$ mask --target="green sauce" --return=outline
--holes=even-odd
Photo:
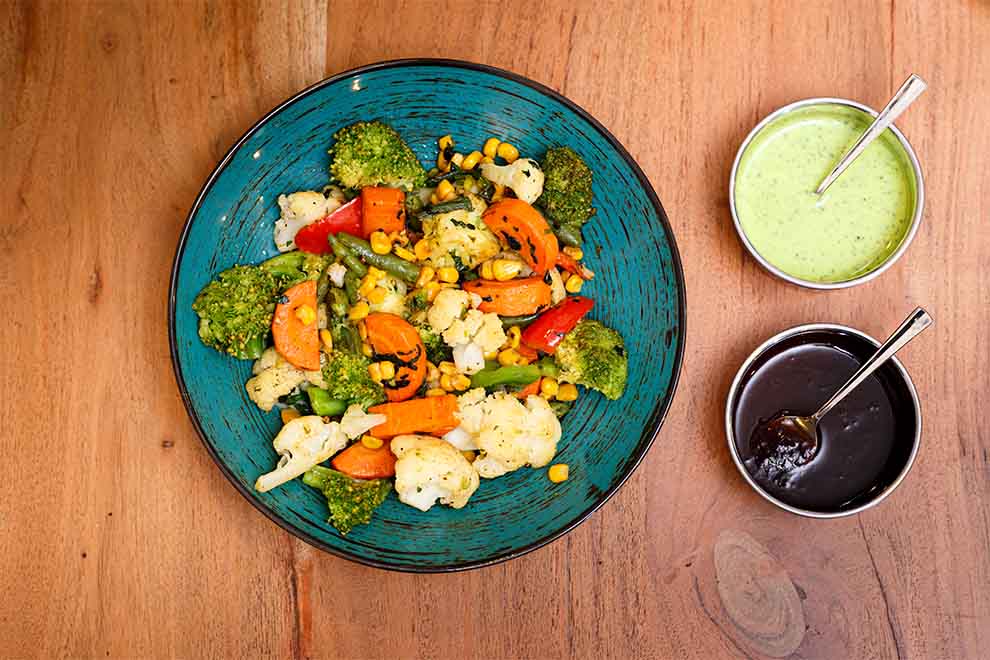
[[[767,124],[748,145],[738,165],[735,186],[735,201],[738,220],[751,245],[764,259],[782,271],[797,278],[822,283],[841,282],[861,276],[881,265],[899,246],[910,228],[916,200],[916,180],[907,153],[889,129],[867,148],[821,197],[813,191],[873,119],[858,109],[836,104],[819,104],[795,110]]]

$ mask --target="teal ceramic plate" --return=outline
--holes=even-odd
[[[459,570],[488,565],[526,553],[564,535],[602,505],[632,473],[652,443],[671,402],[683,357],[685,286],[674,238],[663,208],[643,172],[616,139],[591,116],[553,90],[511,73],[470,63],[442,60],[403,60],[367,66],[337,75],[306,89],[268,113],[235,144],[208,179],[191,210],[177,247],[170,287],[169,312],[171,353],[178,385],[191,418],[208,451],[231,482],[258,509],[289,532],[330,553],[376,567],[423,572]],[[464,510],[438,506],[424,514],[389,497],[370,523],[342,537],[326,521],[328,514],[322,495],[297,480],[263,495],[252,490],[255,479],[278,461],[271,442],[281,425],[276,412],[264,414],[248,400],[243,386],[250,373],[251,362],[234,360],[200,344],[191,304],[198,291],[220,271],[239,263],[255,263],[275,253],[272,232],[278,194],[321,187],[327,182],[328,148],[335,130],[356,120],[379,118],[397,128],[425,163],[435,157],[435,139],[451,132],[459,145],[480,145],[493,134],[516,145],[522,154],[540,157],[549,146],[569,145],[593,168],[596,215],[586,227],[586,262],[597,274],[582,292],[597,301],[592,314],[624,335],[630,359],[629,385],[623,398],[611,403],[596,393],[583,393],[565,421],[556,461],[570,464],[570,480],[554,485],[544,471],[525,468],[482,484]]]

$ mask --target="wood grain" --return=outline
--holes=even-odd
[[[9,398],[0,438],[9,476],[0,482],[0,657],[616,657],[752,657],[790,647],[753,644],[722,603],[713,553],[722,533],[752,540],[792,584],[807,626],[794,658],[978,658],[990,644],[990,518],[990,436],[980,424],[990,381],[985,327],[990,320],[990,192],[984,161],[990,141],[990,5],[975,0],[856,2],[476,2],[126,3],[122,2],[28,3],[0,3],[0,210],[0,285],[9,309],[0,330],[0,386]],[[635,476],[605,508],[564,539],[514,562],[466,574],[422,576],[380,572],[325,555],[284,534],[240,498],[214,467],[185,416],[169,367],[165,298],[174,246],[189,206],[217,159],[259,115],[301,87],[354,65],[410,55],[463,58],[511,69],[564,92],[606,124],[640,162],[663,200],[678,237],[688,282],[688,353],[677,399],[659,440]],[[796,323],[834,320],[882,336],[916,303],[928,307],[938,325],[903,356],[919,390],[925,415],[923,448],[913,472],[892,499],[859,517],[830,522],[803,520],[776,510],[748,489],[729,460],[720,421],[726,389],[739,363],[765,336]],[[735,239],[727,206],[727,175],[737,145],[757,119],[791,99],[836,94],[878,106],[912,70],[926,77],[932,88],[899,122],[923,161],[928,197],[925,221],[906,258],[877,280],[849,291],[819,293],[788,287],[763,273]]]

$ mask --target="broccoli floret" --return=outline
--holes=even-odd
[[[367,186],[386,185],[411,190],[424,186],[426,173],[413,152],[394,129],[379,121],[355,123],[341,129],[334,135],[335,143],[329,151],[331,158],[330,170],[331,180],[346,188],[357,189]]]
[[[595,320],[582,320],[558,345],[555,355],[555,362],[561,370],[559,380],[576,383],[600,391],[609,399],[618,399],[623,393],[627,379],[628,365],[622,337],[618,332]]]
[[[416,326],[425,347],[428,360],[437,366],[440,362],[452,360],[452,353],[451,349],[445,342],[442,337],[441,333],[436,332],[428,323]]]
[[[384,479],[365,480],[352,478],[335,470],[321,466],[314,466],[303,475],[304,483],[320,490],[326,498],[331,515],[329,522],[344,536],[357,525],[370,522],[375,509],[383,502],[392,488],[390,480]]]
[[[282,277],[258,266],[235,266],[220,273],[216,279],[201,290],[194,301],[192,307],[199,317],[198,333],[204,344],[240,359],[258,359],[264,350],[264,340],[270,328],[277,298],[282,288]]]
[[[345,400],[348,404],[359,404],[365,409],[369,406],[384,402],[386,398],[382,386],[371,379],[368,370],[369,360],[361,355],[335,350],[330,358],[322,367],[324,379],[331,399]]]
[[[581,231],[583,225],[595,212],[592,203],[592,172],[578,154],[568,147],[548,149],[542,163],[544,178],[543,193],[536,202],[553,226],[560,240],[569,245],[580,245],[582,240]]]

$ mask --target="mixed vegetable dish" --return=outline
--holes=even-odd
[[[334,134],[327,187],[281,195],[272,238],[280,254],[257,265],[237,265],[219,274],[193,301],[203,343],[240,360],[254,360],[245,393],[263,411],[279,410],[283,425],[272,443],[280,458],[272,471],[259,477],[254,488],[263,493],[298,478],[327,497],[331,524],[342,534],[367,521],[393,488],[401,502],[425,512],[438,502],[457,509],[466,506],[481,482],[524,468],[549,468],[533,474],[559,484],[568,478],[569,465],[553,464],[563,419],[579,396],[578,384],[614,400],[622,396],[627,379],[627,358],[620,333],[589,317],[595,301],[580,293],[595,274],[582,263],[582,226],[593,217],[592,170],[568,147],[550,148],[539,160],[521,156],[513,145],[493,137],[466,154],[456,151],[452,135],[439,137],[436,164],[427,171],[395,130],[378,120],[350,125]]]

